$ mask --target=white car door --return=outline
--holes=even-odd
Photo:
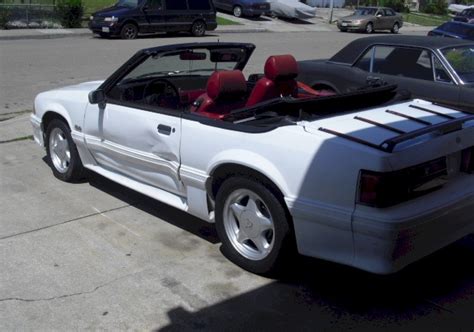
[[[177,194],[182,194],[183,188],[178,176],[180,161],[179,153],[181,130],[181,119],[179,111],[176,111],[176,116],[161,113],[159,108],[155,111],[144,110],[139,108],[125,106],[112,103],[107,103],[105,107],[101,108],[97,105],[88,105],[84,125],[84,131],[87,145],[98,165],[107,170],[129,177],[134,180]]]

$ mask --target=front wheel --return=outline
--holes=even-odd
[[[135,39],[138,35],[138,30],[137,26],[131,23],[127,23],[122,27],[120,35],[122,39]]]
[[[54,119],[48,126],[46,133],[46,143],[47,161],[52,170],[55,177],[66,182],[75,182],[79,180],[83,177],[84,169],[75,144],[72,139],[69,127],[62,120]]]
[[[366,26],[365,31],[367,34],[371,34],[373,31],[373,25],[372,23],[368,23]]]
[[[193,23],[191,30],[192,35],[198,37],[204,36],[206,30],[206,26],[204,22],[202,21],[197,21]]]
[[[222,251],[229,259],[244,269],[257,274],[270,275],[278,271],[294,251],[293,246],[293,235],[290,225],[290,217],[282,202],[270,187],[256,179],[249,177],[240,176],[230,178],[223,183],[216,197],[216,230],[222,242]]]
[[[395,23],[392,28],[391,31],[392,33],[397,34],[399,31],[399,24],[397,23]]]

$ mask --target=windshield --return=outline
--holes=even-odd
[[[138,5],[139,0],[119,0],[115,5],[115,6],[120,7],[136,8]]]
[[[471,46],[455,47],[443,49],[442,52],[446,59],[457,73],[460,78],[466,83],[474,83],[474,45]]]
[[[376,11],[376,9],[374,8],[360,8],[356,10],[353,15],[361,16],[368,15],[375,15]]]
[[[215,70],[232,70],[241,61],[245,58],[246,54],[245,50],[237,48],[235,49],[220,49],[216,50],[202,49],[183,50],[176,52],[172,52],[158,56],[150,56],[142,63],[128,74],[123,80],[127,82],[148,77],[161,77],[185,75],[189,75],[210,76]]]

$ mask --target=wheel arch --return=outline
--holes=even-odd
[[[214,166],[206,183],[206,189],[211,199],[215,200],[217,193],[225,180],[233,176],[249,176],[265,184],[278,198],[288,211],[288,208],[284,199],[285,195],[285,191],[286,184],[282,183],[277,184],[278,181],[274,178],[280,178],[279,174],[275,176],[271,176],[264,171],[255,167],[252,167],[248,165],[235,162],[225,162]]]
[[[46,135],[46,131],[50,123],[55,119],[63,121],[71,130],[71,124],[70,120],[68,116],[65,112],[61,112],[49,110],[43,114],[41,123],[43,134],[44,135]]]
[[[131,18],[127,18],[122,24],[120,28],[120,31],[122,31],[122,28],[127,24],[132,24],[136,26],[138,32],[140,32],[140,24],[139,26],[138,22]]]

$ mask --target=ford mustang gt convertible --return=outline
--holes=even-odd
[[[255,47],[245,43],[193,43],[142,49],[104,81],[89,82],[41,93],[35,98],[35,109],[31,118],[35,140],[46,149],[47,159],[54,175],[60,180],[74,182],[81,178],[88,169],[114,181],[216,225],[225,255],[238,265],[254,273],[271,274],[278,272],[295,253],[321,258],[380,274],[392,273],[449,244],[474,232],[474,116],[397,92],[395,86],[368,87],[340,95],[313,89],[295,80],[298,74],[298,62],[290,55],[271,55],[262,68],[263,74],[252,74],[246,79],[242,72]]]

